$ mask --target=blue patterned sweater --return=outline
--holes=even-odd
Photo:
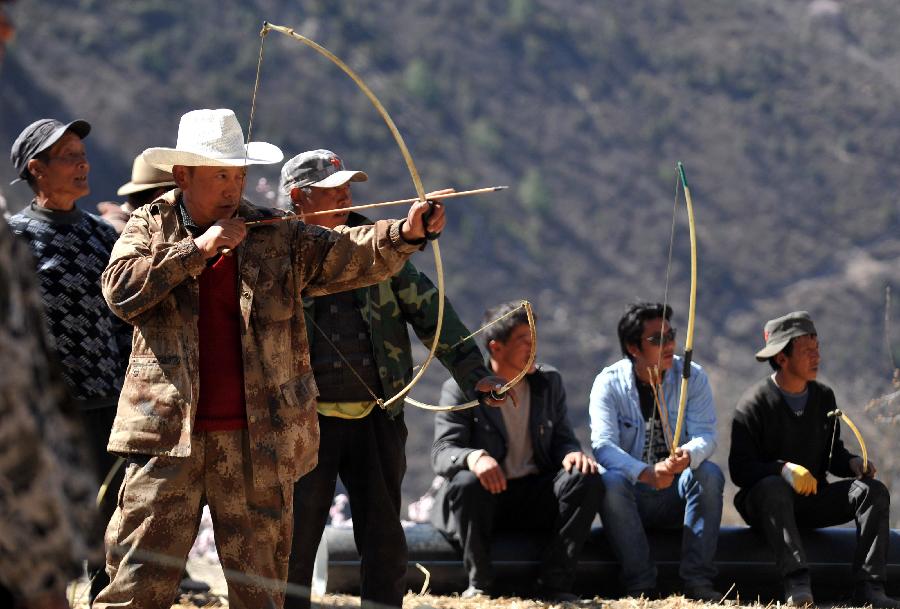
[[[11,217],[9,223],[14,232],[26,240],[34,256],[47,323],[70,394],[84,410],[116,406],[130,352],[131,327],[121,321],[111,312],[101,294],[100,277],[108,262],[112,248],[118,237],[113,227],[97,216],[76,209],[66,212],[49,210],[33,204]]]

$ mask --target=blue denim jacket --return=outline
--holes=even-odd
[[[589,407],[592,449],[597,462],[606,469],[619,471],[634,482],[648,465],[641,460],[645,438],[645,422],[641,410],[632,362],[625,358],[600,371],[591,390]],[[715,451],[717,441],[715,405],[707,376],[699,365],[692,363],[687,402],[680,446],[691,454],[691,468],[695,469]],[[683,360],[675,355],[673,366],[664,376],[663,387],[671,434],[676,424]]]

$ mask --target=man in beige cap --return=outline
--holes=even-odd
[[[318,443],[315,382],[310,367],[301,294],[319,295],[371,284],[394,274],[424,242],[426,231],[441,231],[445,221],[442,205],[436,204],[427,224],[422,219],[430,204],[415,203],[405,219],[331,231],[292,220],[265,224],[248,231],[245,221],[275,217],[282,212],[256,207],[241,197],[247,165],[278,163],[283,155],[277,147],[260,141],[244,144],[242,130],[231,110],[195,110],[181,117],[176,148],[149,148],[142,155],[151,166],[173,173],[178,188],[134,212],[115,248],[101,282],[108,305],[120,316],[135,325],[132,354],[108,448],[128,459],[118,508],[107,530],[107,566],[112,582],[96,599],[94,608],[130,606],[169,609],[204,505],[210,505],[220,558],[225,569],[231,608],[282,606],[292,534],[292,491],[295,480],[315,466]]]
[[[127,196],[127,201],[121,205],[110,201],[98,203],[97,208],[102,218],[111,224],[120,235],[133,211],[157,199],[164,193],[174,188],[176,184],[171,173],[156,168],[150,165],[143,159],[142,155],[138,155],[133,162],[131,180],[120,187],[116,194],[120,196]]]
[[[850,453],[841,441],[833,390],[816,380],[820,363],[818,333],[808,312],[797,311],[767,322],[764,329],[765,347],[756,354],[757,361],[767,361],[775,372],[747,390],[739,401],[733,421],[729,465],[732,480],[740,489],[735,498],[735,505],[746,522],[763,533],[774,553],[777,567],[783,578],[786,603],[797,605],[814,605],[808,565],[798,528],[820,528],[856,521],[857,545],[853,560],[855,585],[854,604],[888,608],[900,607],[900,602],[885,595],[886,565],[889,537],[889,493],[884,484],[874,478],[877,469],[871,461],[865,467],[863,459]],[[829,482],[828,473],[841,479]]]

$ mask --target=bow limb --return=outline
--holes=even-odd
[[[530,331],[531,339],[531,349],[528,360],[522,370],[516,376],[511,379],[500,389],[495,394],[500,396],[504,395],[518,383],[533,367],[536,356],[537,339],[535,322],[532,307],[529,301],[523,299],[522,306],[525,309]]]
[[[323,46],[287,27],[264,22],[260,36],[264,38],[270,31],[276,31],[310,47],[331,61],[352,79],[374,106],[390,131],[401,152],[414,185],[418,200],[426,201],[426,194],[417,169],[403,138],[392,119],[378,98],[359,76],[343,61]],[[434,358],[441,333],[444,314],[444,278],[442,262],[438,240],[431,241],[434,257],[437,288],[438,312],[433,340],[427,356],[410,382],[395,395],[381,404],[382,408],[386,409],[404,397],[420,379]]]
[[[673,456],[680,441],[685,413],[691,369],[696,307],[697,277],[697,243],[692,198],[682,163],[678,162],[677,167],[684,192],[689,223],[691,254],[691,286],[688,325],[685,342],[683,361],[683,370],[678,411],[672,445],[672,452]]]
[[[537,343],[536,326],[532,307],[529,301],[523,300],[517,308],[498,319],[489,322],[465,338],[470,339],[486,328],[503,318],[508,316],[520,307],[525,309],[531,335],[531,349],[528,360],[521,371],[493,394],[498,397],[502,397],[524,377],[533,367],[536,356],[536,347]],[[446,412],[463,410],[475,407],[481,403],[479,399],[472,400],[461,404],[451,405],[433,405],[418,401],[408,396],[404,396],[405,402],[421,409],[436,412]]]
[[[837,409],[827,414],[829,416],[838,417],[850,428],[856,438],[862,452],[863,466],[863,473],[867,472],[868,468],[868,453],[867,446],[861,433],[858,428],[846,413],[840,409]],[[832,439],[832,444],[835,442]]]
[[[861,433],[858,428],[853,422],[848,415],[842,411],[840,417],[848,425],[858,441],[862,453],[863,465],[863,473],[867,472],[868,468],[868,453],[866,444]]]

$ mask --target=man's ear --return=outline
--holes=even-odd
[[[773,359],[780,369],[784,367],[788,359],[783,351],[775,355]]]
[[[306,203],[306,193],[301,189],[303,188],[295,187],[290,190],[290,197],[292,201],[295,205],[302,205]]]
[[[188,172],[186,166],[175,165],[172,169],[172,173],[175,181],[178,188],[183,190],[188,183]]]
[[[36,178],[42,175],[42,172],[45,166],[46,165],[37,159],[32,159],[28,161],[26,166],[29,172]]]
[[[492,339],[487,344],[487,346],[489,353],[492,357],[501,346],[501,344],[497,339]]]

